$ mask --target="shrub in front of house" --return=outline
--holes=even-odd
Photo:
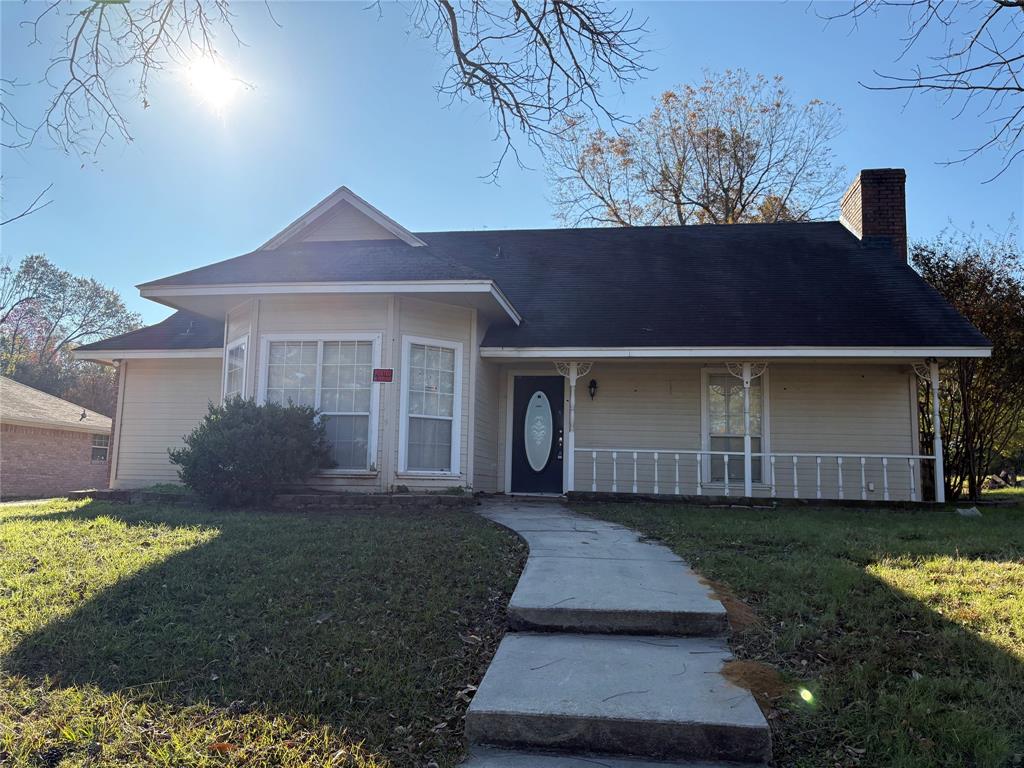
[[[204,420],[184,438],[185,448],[169,449],[170,461],[179,467],[178,474],[183,483],[206,500],[217,505],[238,506],[268,503],[279,486],[303,481],[319,468],[329,464],[329,449],[323,424],[318,421],[314,408],[274,404],[257,405],[254,401],[235,397],[220,405],[210,404]]]

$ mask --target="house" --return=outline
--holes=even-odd
[[[573,490],[852,499],[917,499],[943,467],[920,446],[916,392],[918,375],[938,385],[937,359],[989,356],[990,343],[908,266],[903,169],[862,170],[842,200],[840,221],[718,226],[411,232],[343,186],[251,253],[143,284],[140,295],[173,308],[176,313],[154,326],[79,348],[77,357],[118,365],[120,384],[110,483],[117,489],[176,479],[166,453],[204,416],[208,402],[231,396],[313,405],[323,413],[337,466],[316,476],[316,487],[372,492],[464,486],[476,491],[555,494]]]
[[[110,418],[70,402],[4,377],[0,377],[0,499],[59,496],[73,490],[108,487],[110,441],[112,424]]]

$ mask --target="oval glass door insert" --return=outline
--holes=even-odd
[[[545,393],[537,390],[531,397],[527,406],[524,429],[525,450],[529,465],[536,472],[540,472],[548,463],[553,441],[553,420],[552,411],[549,400]]]

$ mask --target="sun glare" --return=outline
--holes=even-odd
[[[187,67],[186,74],[189,86],[198,97],[200,102],[222,116],[244,86],[244,83],[231,73],[222,62],[207,58],[203,58],[193,62]]]

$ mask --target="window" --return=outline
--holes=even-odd
[[[228,344],[226,349],[224,383],[224,401],[234,396],[245,397],[245,376],[247,343],[245,337]]]
[[[412,472],[458,474],[460,401],[462,356],[460,344],[421,339],[407,339],[404,348],[403,367],[405,378],[403,404],[402,470]]]
[[[366,470],[372,468],[374,436],[372,427],[376,406],[372,381],[372,371],[376,361],[375,343],[372,339],[332,340],[271,340],[267,342],[265,392],[264,401],[313,407],[319,410],[332,450],[331,457],[334,468],[345,470]]]
[[[91,461],[97,463],[103,463],[108,460],[109,442],[109,435],[92,434]]]
[[[744,482],[743,440],[744,430],[744,389],[742,380],[727,373],[709,373],[706,379],[707,422],[705,426],[705,445],[708,450],[733,452],[728,462],[730,484]],[[762,376],[751,380],[750,391],[750,422],[751,450],[754,455],[762,452],[763,395]],[[725,482],[725,457],[721,455],[711,455],[709,463],[709,481],[714,482]],[[756,455],[752,459],[752,482],[762,482],[762,458]]]

